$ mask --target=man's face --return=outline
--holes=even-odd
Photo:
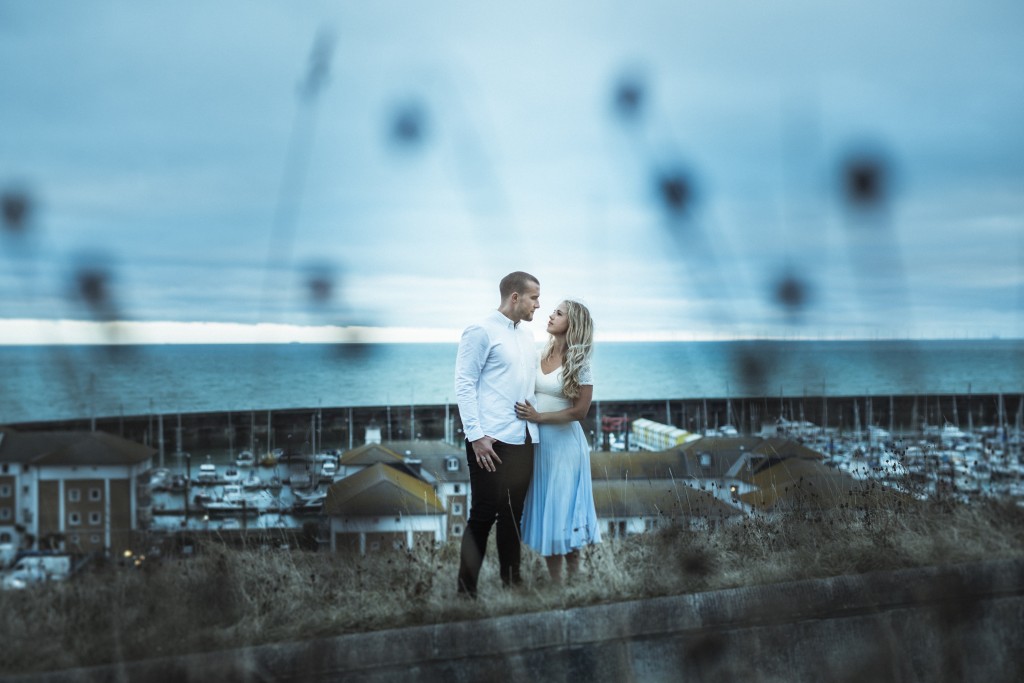
[[[518,319],[517,321],[532,321],[534,313],[539,307],[540,287],[535,283],[528,283],[522,293],[517,294],[517,300],[514,307],[514,312]]]

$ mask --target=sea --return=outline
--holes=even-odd
[[[0,424],[83,418],[206,412],[400,405],[439,405],[453,403],[456,344],[423,344],[327,345],[310,344],[93,346],[0,346]],[[658,342],[599,343],[594,353],[595,401],[612,401],[775,396],[851,396],[1024,393],[1024,340],[945,340]]]

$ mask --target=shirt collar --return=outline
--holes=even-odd
[[[492,314],[497,322],[506,326],[511,329],[517,329],[518,324],[513,321],[498,310],[494,310]]]

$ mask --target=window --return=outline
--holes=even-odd
[[[89,513],[89,526],[99,526],[102,522],[102,516],[100,512],[93,511]]]
[[[73,526],[77,526],[81,524],[81,514],[78,512],[71,512],[68,517],[68,521],[69,525]]]
[[[78,534],[74,534],[70,535],[68,540],[72,545],[76,546],[80,544],[80,538]]]
[[[0,507],[0,521],[9,521],[12,516],[12,512],[10,508],[6,507]]]
[[[451,456],[446,458],[446,470],[450,472],[454,472],[459,470],[459,463],[458,458]]]
[[[12,493],[12,487],[8,484],[0,485],[0,498],[7,498],[11,497]]]
[[[68,489],[68,500],[71,502],[79,502],[81,499],[81,493],[80,489],[76,488]]]
[[[462,525],[457,525],[452,526],[452,532],[453,536],[461,536],[463,533],[463,529]]]
[[[0,543],[9,543],[13,541],[11,534],[5,532],[0,534]]]
[[[102,490],[98,488],[91,488],[89,492],[89,501],[98,501],[102,500]]]
[[[452,515],[463,515],[463,505],[460,503],[452,503]]]
[[[461,493],[461,485],[456,484],[457,485],[454,485],[453,491],[456,495]]]
[[[92,534],[90,537],[90,543],[94,545],[98,545],[101,541],[100,536],[96,534]]]

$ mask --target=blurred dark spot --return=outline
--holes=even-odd
[[[767,381],[770,359],[766,350],[759,350],[756,345],[746,344],[738,347],[734,354],[734,372],[745,391],[752,395],[763,395]]]
[[[687,647],[686,656],[687,660],[699,667],[703,667],[713,664],[721,659],[725,652],[726,647],[723,637],[717,634],[707,634],[693,642]]]
[[[401,146],[412,146],[421,143],[426,135],[426,113],[421,104],[415,101],[410,101],[398,106],[393,115],[391,123],[390,135],[393,142]]]
[[[333,296],[335,288],[335,279],[330,267],[323,265],[312,265],[307,268],[305,279],[305,286],[307,290],[310,302],[314,304],[323,304],[329,301]]]
[[[315,40],[310,56],[308,69],[304,80],[300,87],[300,95],[307,100],[311,100],[320,92],[327,80],[335,41],[333,33],[327,30],[321,30]]]
[[[887,200],[888,188],[887,165],[880,155],[872,153],[860,153],[852,156],[845,162],[842,173],[843,191],[845,200],[853,207],[862,208],[870,208],[882,206]]]
[[[6,190],[0,198],[0,210],[2,210],[4,228],[13,233],[18,233],[24,231],[28,221],[28,216],[31,206],[31,201],[26,192],[18,190]]]
[[[314,301],[321,302],[330,299],[332,291],[332,283],[330,279],[320,276],[314,276],[308,282],[311,297]]]
[[[777,284],[775,290],[775,295],[776,299],[782,306],[791,311],[795,311],[802,308],[806,305],[808,297],[808,289],[806,284],[800,279],[793,275],[785,275]]]
[[[739,359],[739,371],[742,378],[746,383],[759,384],[763,382],[765,377],[765,367],[761,360],[751,353],[743,352]]]
[[[682,568],[686,573],[698,576],[708,576],[711,572],[711,566],[708,556],[702,553],[696,554],[687,554],[682,559]]]
[[[694,189],[692,180],[686,172],[676,170],[663,173],[657,180],[657,188],[659,196],[666,209],[673,215],[682,215],[688,212],[691,207],[695,197]]]
[[[642,112],[645,96],[645,87],[639,77],[634,75],[622,78],[618,83],[615,89],[613,103],[616,112],[623,120],[632,120],[638,117]]]
[[[953,632],[978,614],[981,608],[978,600],[966,597],[972,595],[971,587],[961,575],[950,572],[940,578],[941,589],[938,593],[947,597],[937,605],[937,615],[940,625]]]
[[[365,339],[364,333],[357,329],[351,326],[344,326],[339,339],[333,346],[336,355],[343,361],[363,360],[373,353],[374,345]]]
[[[103,256],[92,255],[80,258],[71,275],[69,284],[70,298],[84,305],[94,319],[107,322],[119,320],[115,297],[113,271]],[[114,325],[105,327],[106,332],[110,337],[109,341],[117,342],[118,326]]]
[[[79,296],[89,305],[93,307],[103,307],[109,302],[109,276],[107,272],[93,268],[83,268],[76,273],[76,281]]]

